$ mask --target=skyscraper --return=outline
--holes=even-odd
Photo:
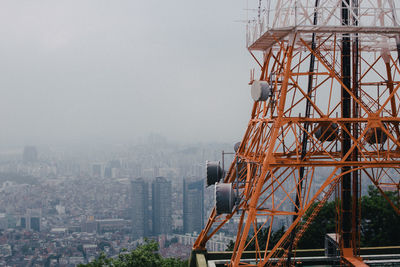
[[[25,225],[27,229],[34,231],[41,231],[41,216],[42,212],[41,209],[28,209],[26,214]]]
[[[23,162],[25,163],[29,163],[36,162],[37,160],[37,152],[36,147],[32,146],[26,146],[24,147],[23,156]]]
[[[102,165],[100,164],[93,164],[92,167],[92,177],[94,177],[98,178],[102,177]]]
[[[167,234],[171,233],[172,229],[172,222],[171,213],[172,215],[171,204],[172,199],[171,194],[171,182],[163,177],[156,177],[152,185],[152,215],[153,235]]]
[[[184,233],[188,233],[199,232],[202,230],[204,221],[204,184],[203,180],[184,179],[183,184],[183,229]]]
[[[137,239],[141,237],[145,237],[149,235],[149,231],[148,198],[148,183],[142,178],[138,178],[131,181],[131,198],[132,220],[132,234],[134,239]]]

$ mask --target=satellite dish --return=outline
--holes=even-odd
[[[206,174],[207,186],[209,186],[219,182],[223,175],[223,171],[220,165],[220,162],[218,161],[206,161]]]
[[[237,152],[239,150],[241,143],[242,142],[238,142],[234,144],[234,151]]]
[[[366,141],[370,144],[383,144],[387,140],[387,136],[385,132],[379,127],[368,128],[366,135]],[[385,127],[386,129],[386,126]]]
[[[317,139],[323,142],[324,141],[333,141],[337,138],[339,129],[338,130],[338,125],[335,123],[331,123],[331,124],[324,122],[319,124],[317,129],[314,134]]]
[[[215,188],[215,192],[216,210],[217,214],[227,214],[231,213],[235,204],[237,197],[231,183],[218,183]]]
[[[260,81],[254,80],[251,86],[251,95],[254,101],[266,101],[270,95],[271,93],[271,86],[265,81]]]

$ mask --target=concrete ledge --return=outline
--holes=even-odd
[[[207,267],[207,251],[205,250],[192,250],[190,256],[188,263],[188,266],[191,267]]]
[[[378,266],[387,263],[391,266],[394,266],[389,264],[391,264],[400,262],[400,246],[390,246],[386,247],[366,247],[360,249],[361,256],[365,262],[374,266]],[[214,267],[225,266],[224,264],[228,263],[232,256],[232,251],[212,252],[208,252],[205,250],[198,250],[196,251],[192,251],[190,256],[189,267]],[[329,257],[325,256],[325,249],[298,249],[296,252],[296,257],[295,262],[296,266],[314,266],[327,264],[333,265],[338,264],[340,260],[339,257]],[[244,251],[242,255],[242,260],[246,262],[255,262],[256,256],[255,251]],[[271,259],[271,261],[276,261],[279,259]]]

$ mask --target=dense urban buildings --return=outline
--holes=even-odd
[[[226,151],[231,148],[231,144],[194,144],[190,145],[172,144],[163,139],[152,138],[149,142],[141,140],[137,145],[115,146],[107,147],[51,148],[39,146],[34,150],[36,155],[24,160],[24,147],[10,150],[0,150],[0,266],[41,266],[58,264],[62,266],[72,266],[92,260],[102,252],[109,256],[114,256],[125,249],[133,249],[147,237],[158,241],[162,256],[187,258],[199,227],[204,223],[200,210],[203,202],[205,214],[209,213],[213,205],[213,188],[201,186],[205,170],[205,159],[219,159],[221,149]],[[225,247],[232,236],[232,231],[227,229],[223,237],[210,242],[210,250]],[[190,228],[183,226],[191,220],[196,227]],[[199,177],[194,179],[186,177]]]

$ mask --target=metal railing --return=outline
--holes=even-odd
[[[249,46],[266,32],[272,29],[282,29],[315,27],[340,27],[342,24],[341,16],[342,6],[342,0],[320,0],[317,8],[311,3],[315,0],[267,0],[265,6],[260,6],[256,18],[247,22],[247,34],[246,38],[247,46]],[[400,8],[396,8],[393,0],[381,0],[381,6],[376,6],[377,1],[360,0],[360,7],[349,6],[349,14],[352,27],[396,27],[400,26]],[[317,15],[317,25],[313,25],[313,19],[315,11]]]

